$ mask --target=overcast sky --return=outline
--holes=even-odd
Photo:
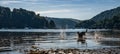
[[[0,0],[0,6],[10,7],[11,9],[16,8],[21,8],[33,11],[37,13],[40,13],[40,15],[45,16],[51,17],[66,18],[72,18],[76,19],[83,20],[89,19],[103,11],[118,7],[119,5],[120,7],[120,0]]]

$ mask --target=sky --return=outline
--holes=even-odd
[[[70,18],[82,20],[86,20],[91,18],[103,11],[115,8],[120,6],[120,0],[0,0],[0,6],[3,6],[8,7],[12,10],[14,8],[22,8],[27,10],[34,11],[37,15],[38,13],[42,16],[54,17],[59,18]]]

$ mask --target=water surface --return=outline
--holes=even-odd
[[[34,45],[41,49],[41,50],[44,49],[51,49],[49,48],[58,49],[66,49],[71,48],[86,49],[95,49],[99,48],[114,47],[119,47],[120,45],[120,32],[118,31],[113,31],[102,29],[103,30],[97,29],[98,30],[93,29],[95,30],[89,29],[88,31],[84,37],[86,38],[85,41],[78,41],[76,32],[78,32],[87,31],[84,29],[70,29],[64,30],[66,29],[58,30],[50,30],[52,29],[45,30],[41,29],[43,30],[38,29],[37,31],[37,29],[31,30],[22,30],[18,29],[12,30],[7,29],[9,30],[0,30],[2,32],[15,32],[19,33],[20,32],[35,32],[44,33],[44,35],[37,35],[39,34],[35,35],[37,34],[33,35],[26,35],[27,34],[25,33],[25,35],[22,36],[19,35],[17,36],[14,34],[16,36],[10,36],[9,39],[12,38],[13,38],[13,41],[15,37],[23,37],[22,38],[22,42],[18,43],[15,43],[14,41],[13,47],[17,49],[13,51],[1,52],[0,53],[1,54],[7,54],[5,53],[14,54],[22,54],[23,52],[22,50],[28,49],[33,45]],[[6,36],[7,38],[9,37],[7,36]],[[13,33],[8,33],[11,34]],[[2,39],[2,36],[1,37]]]

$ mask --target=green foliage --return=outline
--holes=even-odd
[[[80,28],[78,27],[83,28],[91,28],[92,25],[95,24],[95,21],[91,20],[87,20],[83,21],[76,25],[77,28]]]
[[[77,25],[77,27],[83,28],[87,28],[100,29],[120,29],[119,25],[120,27],[120,17],[118,16],[114,16],[114,17],[110,19],[106,19],[99,21],[93,22],[95,21],[89,21],[91,20],[84,21]]]
[[[44,29],[45,28],[50,28],[48,27],[49,25],[48,20],[46,20],[46,18],[42,16],[38,16],[41,14],[37,14],[37,16],[33,11],[29,11],[21,8],[19,9],[14,8],[13,11],[9,11],[11,10],[7,7],[1,7],[0,5],[0,28],[6,28],[13,29],[17,28],[18,29],[22,29],[27,27],[28,28],[40,28]],[[55,29],[55,26],[52,25],[51,28],[53,26]]]
[[[114,29],[120,29],[119,25],[120,27],[120,17],[116,16],[114,16],[114,17],[110,19],[106,19],[96,23],[97,24],[94,24],[93,28],[101,28]]]
[[[114,8],[109,10],[104,11],[90,19],[96,21],[100,21],[106,19],[110,19],[114,17],[115,16],[120,15],[120,7],[116,7],[118,8]]]
[[[56,26],[53,20],[50,20],[49,24],[49,28],[52,29],[54,29]]]
[[[110,10],[108,10],[103,12],[99,14],[92,18],[93,19],[83,21],[76,25],[77,28],[86,28],[99,29],[120,29],[119,25],[120,27],[120,7],[118,7]]]

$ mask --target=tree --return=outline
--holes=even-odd
[[[55,29],[56,27],[56,26],[53,20],[50,20],[49,25],[50,30],[51,29]]]
[[[35,14],[35,12],[26,10],[27,9],[21,9],[23,8],[18,9],[14,8],[13,11],[9,11],[11,10],[7,7],[1,7],[0,5],[0,28],[7,28],[12,29],[10,28],[15,29],[15,28],[18,29],[23,29],[27,27],[30,28],[35,28],[39,29],[39,28],[43,29],[45,26],[47,29],[48,25],[48,20],[45,20],[47,19],[43,16],[40,16],[40,14]]]

